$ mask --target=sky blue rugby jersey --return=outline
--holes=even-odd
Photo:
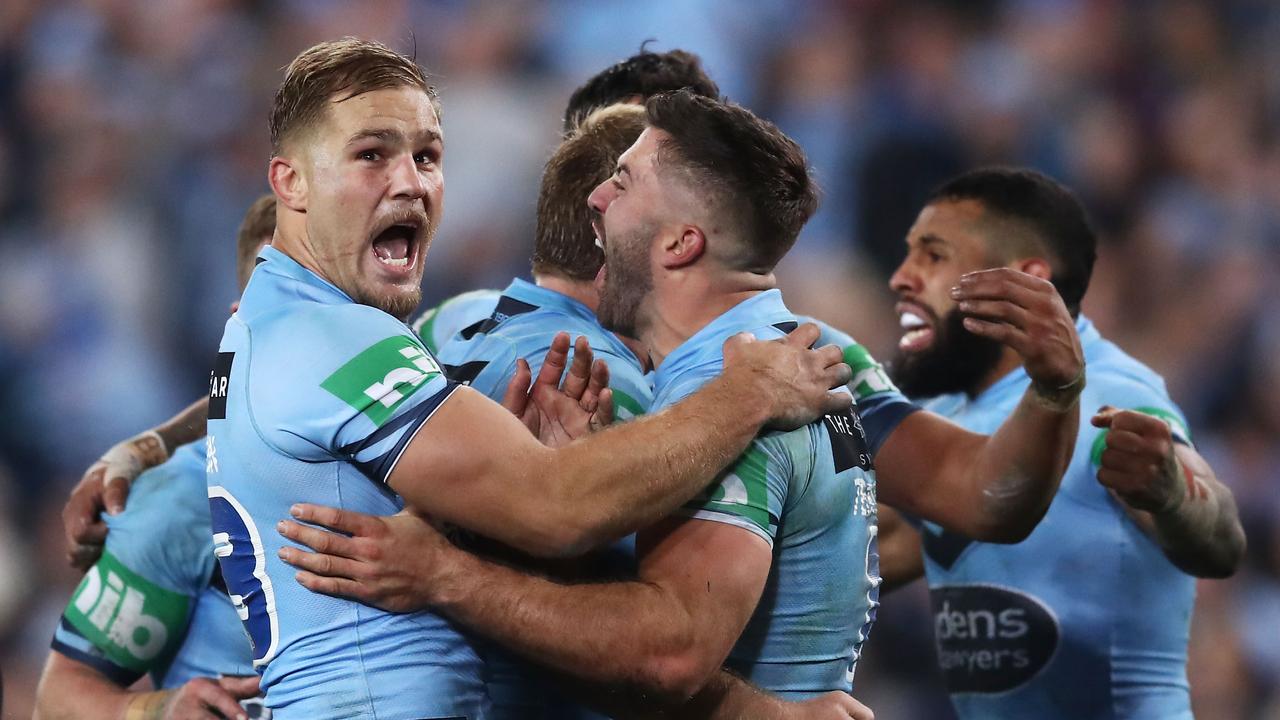
[[[1159,376],[1103,338],[1083,316],[1076,322],[1086,357],[1087,383],[1080,400],[1080,426],[1074,455],[1047,514],[1027,540],[1013,546],[974,542],[923,523],[925,567],[931,593],[939,664],[961,718],[1067,718],[1176,720],[1191,717],[1185,666],[1195,580],[1174,567],[1095,478],[1106,432],[1090,425],[1090,418],[1102,404],[1147,412],[1168,421],[1178,441],[1190,444],[1184,419],[1169,397]],[[1010,415],[1030,382],[1020,367],[970,402],[963,394],[943,396],[925,405],[973,431],[990,434]]]
[[[441,348],[459,332],[464,329],[488,319],[492,314],[502,292],[491,289],[472,290],[449,298],[437,305],[422,312],[409,322],[413,330],[433,354],[438,354]]]
[[[92,667],[124,687],[148,673],[157,689],[175,689],[193,678],[254,674],[250,645],[226,591],[213,554],[205,479],[206,465],[205,440],[178,448],[169,461],[140,475],[132,485],[126,508],[121,514],[103,516],[109,529],[103,556],[80,583],[68,605],[53,640],[52,649]]]
[[[556,333],[568,332],[573,342],[580,335],[586,336],[596,358],[608,363],[617,419],[621,422],[646,412],[651,402],[651,385],[634,353],[613,334],[601,326],[593,312],[583,303],[560,293],[516,278],[503,292],[484,321],[473,321],[442,347],[438,357],[450,379],[466,384],[499,402],[516,370],[516,359],[526,359],[535,378]],[[489,691],[494,704],[493,718],[547,718],[594,717],[591,713],[560,696],[537,670],[497,647],[488,651]],[[634,570],[634,537],[618,543],[601,562],[618,571]]]
[[[254,662],[262,673],[268,703],[283,720],[365,717],[398,720],[444,717],[482,717],[486,707],[480,660],[470,641],[443,618],[429,613],[390,614],[352,601],[311,593],[294,580],[295,570],[278,559],[277,551],[287,541],[274,530],[295,502],[310,502],[384,516],[400,510],[404,502],[385,484],[406,445],[457,386],[447,381],[433,357],[405,324],[376,309],[353,302],[345,293],[270,246],[264,248],[237,312],[228,322],[210,382],[208,489],[215,553],[254,648]]]
[[[733,525],[764,539],[772,548],[773,564],[759,604],[725,664],[759,686],[794,700],[834,690],[851,690],[855,665],[878,608],[879,578],[876,539],[876,481],[863,429],[856,413],[845,412],[791,432],[763,432],[719,480],[678,512],[689,517]],[[747,331],[764,340],[779,338],[795,327],[797,318],[786,309],[779,291],[770,289],[736,305],[676,348],[656,370],[654,411],[680,401],[722,373],[724,341],[734,334]]]

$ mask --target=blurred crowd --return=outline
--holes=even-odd
[[[447,210],[426,268],[427,302],[527,273],[538,175],[558,136],[563,105],[575,84],[642,47],[696,51],[726,95],[776,122],[805,147],[824,191],[823,205],[780,270],[790,305],[847,330],[885,357],[898,335],[885,278],[903,254],[903,236],[930,187],[979,164],[1030,164],[1076,189],[1102,233],[1099,261],[1084,308],[1104,333],[1161,373],[1188,416],[1198,446],[1236,495],[1251,546],[1244,568],[1229,581],[1200,583],[1188,671],[1198,718],[1280,717],[1280,312],[1280,5],[1272,0],[955,0],[948,2],[725,0],[394,1],[349,3],[336,0],[4,0],[0,5],[0,446],[0,655],[6,717],[29,717],[31,694],[59,613],[77,579],[63,560],[59,509],[82,470],[112,443],[163,420],[201,394],[235,287],[233,236],[244,211],[266,189],[267,111],[282,68],[296,52],[321,39],[358,34],[416,53],[442,90]],[[885,718],[946,718],[950,711],[933,666],[927,594],[919,584],[886,597],[858,677],[858,696]]]

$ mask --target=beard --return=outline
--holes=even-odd
[[[422,293],[420,286],[410,291],[394,293],[379,293],[360,291],[351,294],[354,301],[359,304],[371,306],[388,314],[404,322],[421,303]]]
[[[926,398],[963,391],[972,397],[998,362],[1004,349],[1002,343],[970,333],[963,325],[963,315],[953,308],[941,321],[935,321],[935,338],[931,346],[919,352],[897,351],[889,366],[890,377],[903,393],[911,398]]]
[[[641,304],[653,288],[652,270],[649,264],[648,249],[655,232],[653,227],[643,226],[624,238],[609,241],[607,245],[604,283],[601,289],[597,313],[598,320],[602,326],[618,334],[633,338],[640,338],[639,308]]]

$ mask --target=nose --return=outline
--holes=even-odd
[[[390,191],[393,197],[415,200],[423,197],[427,194],[428,188],[427,173],[421,170],[411,154],[406,154],[393,163],[390,169]]]
[[[912,265],[910,253],[908,254],[890,277],[889,284],[891,290],[898,294],[917,294],[921,292],[922,282],[920,275]]]
[[[602,215],[614,198],[613,186],[609,180],[605,180],[596,187],[590,194],[587,199],[588,206],[593,210]]]

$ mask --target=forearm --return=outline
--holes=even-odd
[[[1077,400],[1065,409],[1051,407],[1036,397],[1034,388],[1028,388],[1014,411],[995,432],[977,447],[971,462],[958,465],[969,469],[966,484],[970,496],[978,502],[974,526],[965,532],[977,539],[995,542],[1018,542],[1029,534],[1049,507],[1072,456],[1079,425],[1079,404]]]
[[[693,635],[685,612],[655,585],[637,581],[601,584],[566,585],[530,575],[462,553],[453,572],[430,589],[436,609],[457,622],[494,639],[531,660],[583,680],[661,696],[672,695],[662,680],[663,659],[676,656]]]
[[[582,550],[623,536],[660,520],[700,491],[745,450],[767,420],[763,408],[749,400],[753,395],[721,377],[690,397],[661,412],[611,428],[559,450],[549,457],[544,476],[550,486],[545,494],[547,511],[559,516],[564,523],[577,525]]]
[[[720,670],[689,703],[668,713],[667,717],[684,719],[729,720],[748,718],[755,720],[784,720],[789,716],[786,702],[752,685],[744,679],[726,670]]]
[[[124,720],[131,702],[144,694],[130,692],[125,688],[115,684],[102,675],[53,651],[50,656],[37,690],[34,718],[38,720]]]
[[[1191,575],[1209,578],[1226,578],[1234,573],[1245,551],[1245,536],[1239,521],[1237,508],[1231,491],[1217,480],[1208,464],[1189,448],[1179,445],[1175,450],[1178,470],[1183,473],[1187,491],[1180,502],[1167,512],[1150,514],[1152,536],[1172,563]]]
[[[195,402],[173,417],[155,428],[170,455],[179,447],[204,437],[206,433],[208,410],[208,398],[204,397]]]

